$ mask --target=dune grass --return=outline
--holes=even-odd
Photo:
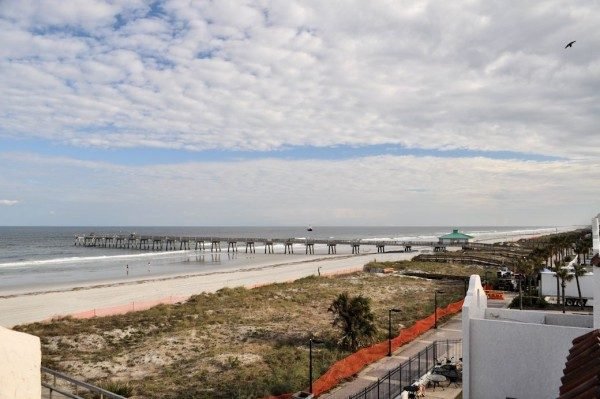
[[[48,323],[37,323],[19,326],[18,330],[41,337],[44,365],[104,386],[126,386],[129,393],[141,398],[239,398],[260,397],[305,389],[308,384],[308,339],[315,336],[326,342],[313,351],[314,376],[318,376],[334,362],[348,354],[337,347],[338,331],[331,326],[332,314],[326,310],[338,294],[347,290],[351,295],[361,294],[371,299],[378,329],[377,341],[385,340],[387,336],[388,312],[389,307],[399,307],[403,311],[394,319],[394,329],[409,326],[416,320],[433,312],[433,290],[442,289],[447,293],[439,298],[440,306],[461,299],[464,285],[444,280],[429,280],[393,274],[381,275],[362,272],[349,275],[333,277],[308,277],[289,283],[268,285],[252,289],[226,288],[215,293],[195,295],[183,304],[161,305],[148,310],[123,315],[81,320],[67,318]],[[453,265],[432,264],[428,266],[448,273],[455,270]],[[415,268],[423,270],[424,263]]]

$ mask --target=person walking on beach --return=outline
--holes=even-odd
[[[126,274],[128,277],[129,273],[129,267],[127,263],[126,268]]]
[[[148,263],[148,272],[150,272],[150,260]]]

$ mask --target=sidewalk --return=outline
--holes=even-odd
[[[462,313],[458,313],[451,318],[437,329],[431,329],[413,341],[401,347],[394,352],[392,357],[386,357],[366,367],[360,372],[356,378],[340,385],[328,392],[320,396],[321,399],[348,399],[349,396],[357,393],[377,380],[387,375],[388,371],[397,367],[402,363],[422,350],[427,346],[437,340],[447,340],[462,339]],[[453,399],[459,396],[462,391],[462,387],[437,388],[436,390],[428,389],[425,396],[426,398],[439,399]],[[488,300],[488,306],[500,308],[508,306],[509,300],[505,299],[504,301],[498,300]]]
[[[461,313],[453,316],[449,321],[442,325],[436,330],[432,329],[426,332],[415,340],[403,346],[394,352],[392,357],[386,357],[364,368],[354,380],[347,382],[320,396],[320,398],[327,399],[348,399],[349,396],[358,392],[384,376],[391,370],[397,367],[412,356],[415,355],[427,346],[437,340],[456,339],[462,338],[462,327]],[[426,397],[435,398],[453,398],[456,396],[433,396],[433,394],[440,394],[451,389],[442,390],[439,388],[435,391],[427,390]],[[462,391],[459,387],[458,392]]]

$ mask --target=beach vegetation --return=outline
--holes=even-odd
[[[533,296],[522,296],[522,298],[515,296],[511,302],[508,308],[516,309],[520,308],[527,309],[544,309],[549,308],[550,305],[548,303],[543,297]]]
[[[133,396],[133,391],[132,387],[129,383],[121,381],[115,380],[108,380],[106,381],[102,381],[98,383],[98,386],[103,389],[116,394],[126,397]]]
[[[379,262],[375,260],[367,263],[364,267],[364,271],[373,272],[383,271],[387,269],[392,269],[398,272],[417,272],[435,275],[435,274],[459,276],[467,277],[474,274],[484,275],[486,269],[484,267],[476,265],[467,265],[449,262],[441,264],[436,262],[426,261],[414,261],[408,260]]]
[[[367,298],[374,328],[374,342],[387,339],[388,309],[393,306],[402,309],[400,324],[407,327],[434,311],[430,293],[439,288],[446,292],[438,305],[443,306],[460,299],[463,294],[463,282],[412,277],[394,273],[384,275],[358,272],[334,277],[309,277],[286,283],[271,284],[251,289],[241,287],[222,289],[214,293],[202,293],[176,305],[160,305],[144,311],[82,320],[67,318],[19,326],[14,329],[39,336],[41,340],[43,365],[91,383],[104,384],[118,377],[119,381],[126,381],[130,394],[142,397],[179,398],[227,398],[262,397],[306,389],[308,382],[309,338],[317,338],[325,343],[313,348],[313,373],[316,379],[336,361],[350,354],[354,343],[345,348],[337,345],[340,336],[338,328],[333,326],[334,314],[328,310],[334,301],[345,291],[349,298],[360,297]],[[443,274],[445,265],[437,265]]]
[[[347,292],[343,292],[333,301],[328,310],[333,313],[334,317],[332,324],[341,330],[341,336],[338,341],[341,347],[353,351],[372,342],[375,337],[377,332],[377,328],[374,322],[375,317],[371,309],[371,304],[369,299],[361,295],[355,296],[350,296]]]

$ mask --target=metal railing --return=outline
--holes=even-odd
[[[93,398],[106,399],[127,399],[124,397],[91,384],[80,381],[69,376],[42,366],[41,367],[42,379],[41,383],[42,387],[43,398],[58,399],[64,398],[79,399]],[[85,396],[79,396],[80,394]]]
[[[411,385],[414,381],[419,379],[434,367],[437,361],[440,361],[453,358],[457,360],[462,357],[462,339],[456,340],[448,340],[436,341],[429,345],[424,349],[401,364],[396,368],[391,370],[382,378],[353,395],[349,395],[349,399],[392,399],[397,397],[403,392],[403,387]]]

